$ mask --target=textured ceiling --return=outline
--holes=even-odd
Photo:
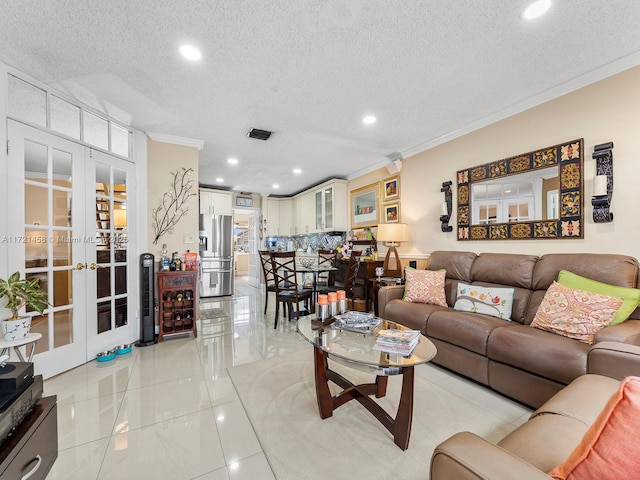
[[[259,193],[291,194],[332,176],[349,177],[386,164],[399,153],[404,157],[640,63],[640,0],[555,0],[546,16],[525,24],[519,17],[529,0],[342,0],[269,1],[155,0],[3,0],[0,15],[0,60],[81,101],[143,131],[200,139],[205,141],[200,157],[200,183]],[[185,41],[201,48],[204,58],[197,64],[181,59],[176,49]],[[251,126],[276,132],[267,143],[245,137]],[[378,123],[366,127],[361,120],[365,114],[376,114]],[[231,155],[240,161],[235,167],[226,163]],[[296,166],[304,172],[299,176],[291,172]]]

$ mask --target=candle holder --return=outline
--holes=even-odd
[[[613,188],[613,168],[612,157],[613,141],[608,143],[596,145],[594,149],[593,157],[596,161],[596,176],[594,179],[594,194],[591,201],[593,208],[593,219],[595,223],[608,223],[613,221],[613,214],[610,210]]]
[[[452,181],[442,182],[441,192],[443,192],[445,197],[445,201],[442,205],[442,213],[440,217],[441,227],[442,232],[452,232],[453,227],[449,225],[450,220],[452,212],[452,188],[451,190]]]

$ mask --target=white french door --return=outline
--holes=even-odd
[[[96,243],[86,250],[86,261],[88,265],[87,280],[88,318],[92,319],[87,325],[87,358],[92,359],[98,353],[129,342],[136,338],[135,320],[135,295],[136,289],[134,280],[136,270],[131,261],[134,252],[131,248],[135,239],[130,236],[128,224],[135,209],[134,167],[132,163],[95,150],[90,150],[90,160],[86,163],[87,178],[93,181],[87,184],[95,187],[86,192],[89,197],[87,205],[95,205],[95,208],[86,208],[86,224]]]
[[[32,331],[44,335],[37,345],[34,361],[35,371],[47,378],[94,359],[96,352],[135,340],[133,302],[128,301],[130,243],[118,236],[126,233],[126,227],[116,226],[114,211],[124,206],[128,209],[133,206],[115,192],[124,189],[133,198],[128,182],[133,176],[131,167],[127,162],[57,136],[8,119],[9,156],[8,185],[9,208],[7,226],[8,246],[7,271],[19,271],[28,278],[37,278],[42,288],[47,289],[50,306],[42,315],[27,310],[26,314],[32,316]],[[101,216],[98,212],[106,203],[108,207]],[[101,187],[110,191],[103,195],[98,191]],[[106,324],[105,314],[109,316],[109,326],[98,327]],[[118,250],[126,243],[124,254]],[[109,287],[104,285],[107,276]]]

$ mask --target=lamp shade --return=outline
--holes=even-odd
[[[396,243],[400,242],[404,242],[408,240],[408,233],[407,224],[403,223],[384,223],[378,225],[377,236],[377,240],[383,242],[392,242]]]
[[[126,210],[124,209],[114,209],[114,227],[117,228],[125,228],[127,225],[127,221]]]

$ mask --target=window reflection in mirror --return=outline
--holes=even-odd
[[[472,185],[471,192],[472,224],[478,225],[541,220],[554,220],[559,218],[558,205],[559,185],[558,166],[522,173],[515,175],[478,182]]]

